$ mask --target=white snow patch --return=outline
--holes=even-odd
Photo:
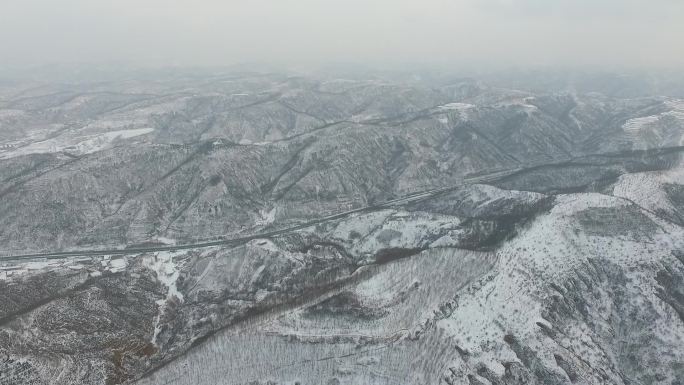
[[[153,239],[154,241],[162,243],[168,245],[176,245],[177,241],[175,239],[163,237],[158,236]]]
[[[114,140],[121,139],[126,139],[147,134],[155,130],[152,128],[141,128],[139,129],[133,129],[112,131],[93,135],[77,137],[70,137],[62,136],[32,143],[26,146],[17,148],[13,150],[0,154],[0,159],[6,159],[30,154],[51,153],[67,151],[76,155],[83,155],[99,151],[108,147]]]
[[[167,287],[167,297],[156,302],[159,307],[159,311],[155,321],[155,325],[152,343],[156,344],[158,335],[161,331],[160,320],[163,313],[167,306],[169,301],[175,298],[180,301],[185,300],[182,294],[178,289],[176,283],[181,271],[177,268],[173,259],[177,253],[165,251],[154,253],[154,255],[143,258],[143,265],[155,272],[158,281]]]
[[[263,209],[259,211],[259,216],[260,217],[255,220],[255,225],[258,226],[266,226],[273,223],[275,221],[276,213],[276,207],[271,208],[273,209],[267,211],[267,210]]]
[[[462,119],[467,120],[469,116],[468,111],[476,107],[475,105],[464,103],[459,103],[453,102],[455,103],[450,103],[440,106],[435,109],[438,111],[457,111]],[[448,119],[444,118],[446,122],[440,118],[440,122],[444,123],[444,124],[448,123]]]
[[[140,128],[142,129],[119,130],[100,134],[94,137],[78,143],[73,147],[76,154],[86,154],[102,150],[108,146],[113,141],[117,139],[126,139],[151,133],[155,129],[151,128]],[[71,146],[66,148],[71,150]]]
[[[145,258],[143,262],[146,266],[156,273],[157,279],[168,288],[168,294],[167,299],[175,297],[182,301],[184,296],[177,290],[176,282],[179,276],[180,272],[176,267],[173,258],[177,253],[166,251],[159,251],[152,257]]]
[[[464,103],[452,102],[454,103],[450,103],[439,106],[436,108],[443,110],[454,110],[461,111],[473,108],[476,107],[472,104]]]
[[[126,266],[126,259],[124,258],[115,258],[117,259],[103,260],[103,265],[105,265],[107,270],[113,273],[117,273],[125,270]]]
[[[53,271],[56,269],[68,269],[78,271],[85,269],[85,265],[80,262],[90,261],[92,257],[69,257],[64,259],[38,259],[30,261],[9,261],[4,264],[0,258],[0,280],[12,280],[27,274],[31,275],[41,271]]]
[[[661,117],[658,115],[654,115],[650,116],[634,118],[630,119],[624,123],[622,127],[624,131],[630,132],[639,131],[646,127],[649,124],[657,122]]]
[[[37,260],[39,261],[22,262],[24,263],[0,266],[0,271],[3,273],[0,277],[4,280],[10,277],[14,277],[22,275],[36,271],[43,270],[48,268],[60,266],[62,264],[57,260]]]

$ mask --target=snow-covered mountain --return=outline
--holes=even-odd
[[[367,80],[246,74],[72,84],[15,82],[0,87],[0,384],[621,384],[684,384],[684,100],[665,96],[587,92],[504,88],[500,84],[473,80],[408,82],[371,77]]]

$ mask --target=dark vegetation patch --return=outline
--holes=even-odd
[[[671,216],[674,216],[674,220],[678,222],[680,225],[684,225],[684,185],[678,184],[664,184],[663,187],[670,202],[677,212],[672,213]]]
[[[410,257],[419,253],[424,250],[420,248],[386,248],[378,251],[375,255],[375,264],[385,264],[397,260]]]
[[[356,294],[349,292],[343,292],[327,299],[313,306],[309,307],[306,311],[306,316],[319,316],[324,315],[333,316],[337,315],[346,316],[356,319],[368,320],[380,318],[388,312],[385,310],[366,307],[360,301]]]
[[[655,233],[659,228],[652,220],[642,213],[634,206],[625,206],[621,207],[595,207],[578,212],[575,216],[587,235],[615,237],[615,236],[626,237],[638,241],[646,241],[650,240],[650,235]]]

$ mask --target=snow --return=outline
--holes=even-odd
[[[68,260],[64,261],[60,260],[42,259],[32,260],[34,261],[16,263],[10,262],[0,265],[0,280],[14,279],[14,278],[29,274],[45,270],[52,269],[59,267],[66,267],[68,268],[74,266],[72,260]]]
[[[630,119],[623,124],[623,129],[628,132],[633,131],[639,131],[643,129],[648,125],[656,122],[660,119],[659,115],[652,115],[654,116],[649,116]]]
[[[300,335],[305,330],[307,335],[338,336],[360,335],[383,338],[389,335],[403,335],[414,334],[428,324],[442,304],[453,299],[462,287],[472,280],[476,279],[491,267],[495,259],[494,253],[468,251],[452,248],[429,249],[414,256],[382,266],[365,266],[356,271],[361,276],[371,276],[368,279],[339,288],[316,300],[318,302],[344,292],[353,295],[362,306],[370,310],[377,309],[376,317],[368,319],[331,319],[324,316],[318,317],[308,317],[300,310],[285,315],[276,322],[268,326],[268,331],[286,335]]]
[[[20,117],[26,115],[26,112],[22,110],[16,109],[0,109],[0,119],[5,118],[13,118]]]
[[[622,127],[627,132],[637,132],[646,129],[649,125],[657,122],[664,117],[673,117],[681,122],[684,122],[684,100],[676,99],[670,99],[665,102],[665,105],[671,110],[654,115],[632,118],[625,122]]]
[[[570,319],[562,330],[564,334],[552,340],[543,332],[543,328],[557,330],[560,325],[555,325],[543,316],[546,302],[555,292],[549,289],[550,283],[562,283],[579,273],[590,258],[600,257],[623,268],[629,278],[624,288],[631,299],[657,304],[653,311],[658,316],[653,326],[664,329],[676,314],[657,299],[653,271],[642,267],[648,264],[657,264],[665,258],[673,258],[669,253],[677,239],[684,239],[683,230],[660,222],[664,229],[647,235],[652,238],[645,242],[574,231],[578,224],[578,213],[591,208],[638,209],[623,198],[595,193],[559,195],[553,208],[542,214],[494,253],[472,252],[450,248],[434,248],[389,264],[363,266],[354,273],[367,278],[351,281],[338,288],[256,325],[250,325],[238,332],[217,333],[216,337],[184,356],[160,373],[180,383],[197,383],[197,378],[183,379],[186,367],[222,368],[228,363],[237,367],[231,371],[244,378],[251,378],[242,372],[252,370],[248,364],[234,364],[247,351],[273,367],[269,372],[282,379],[287,368],[294,367],[297,376],[308,371],[296,366],[296,361],[310,349],[337,349],[332,353],[317,352],[313,356],[347,357],[345,341],[350,341],[358,349],[360,336],[377,341],[398,340],[387,352],[399,352],[401,346],[420,346],[420,357],[409,354],[397,361],[405,365],[406,359],[429,359],[421,356],[430,351],[426,344],[446,342],[453,353],[454,344],[469,352],[467,362],[455,360],[453,364],[463,377],[480,364],[498,375],[504,375],[506,362],[520,362],[520,358],[504,340],[504,336],[512,334],[532,350],[544,369],[561,378],[566,375],[555,361],[554,354],[576,353],[592,367],[611,368],[611,357],[606,356],[591,327],[581,321]],[[351,243],[353,254],[390,246],[413,247],[432,231],[448,230],[459,219],[417,212],[384,210],[354,215],[331,226],[325,237]],[[311,317],[309,306],[342,293],[349,295],[372,314],[368,319],[321,314]],[[597,282],[593,291],[599,297],[590,299],[587,308],[595,322],[601,322],[602,309],[612,306],[611,293]],[[387,358],[360,355],[353,360],[381,369]],[[285,253],[270,240],[258,239],[250,242],[247,246]],[[262,260],[252,264],[247,280],[257,280],[265,269]],[[475,202],[497,192],[485,186],[471,196]],[[334,361],[337,370],[353,375],[364,369],[349,370],[349,362]],[[663,331],[660,335],[673,341],[682,333],[680,329]],[[311,372],[324,367],[329,361],[314,361]],[[453,312],[439,312],[445,303],[453,304]],[[258,301],[267,297],[267,292],[261,289],[256,295]],[[217,279],[228,280],[219,273],[213,281],[208,279],[203,284],[215,283]],[[222,263],[234,263],[230,258],[221,258]],[[409,340],[406,336],[421,336],[416,340]],[[256,254],[244,253],[250,260]],[[349,238],[354,231],[362,235]],[[311,343],[329,340],[336,343]],[[225,271],[237,271],[234,266]],[[537,199],[531,192],[529,199]]]
[[[42,272],[52,271],[56,269],[65,269],[77,271],[85,270],[86,266],[83,262],[88,262],[92,261],[92,257],[71,257],[60,259],[47,259],[37,257],[36,259],[28,261],[3,261],[0,258],[0,280],[7,280],[11,281],[17,279],[22,279],[23,276],[35,274]]]
[[[476,107],[472,104],[464,103],[452,102],[454,103],[450,103],[439,106],[436,108],[443,110],[452,110],[461,111],[473,108]]]
[[[437,107],[435,111],[440,112],[456,111],[460,114],[461,119],[466,120],[468,119],[468,111],[475,108],[475,105],[471,104],[453,102],[455,103],[450,103]],[[449,121],[447,120],[446,122],[442,119],[439,121],[445,124]]]
[[[182,301],[184,296],[177,290],[176,282],[181,271],[177,269],[173,259],[178,254],[177,252],[161,251],[156,253],[151,257],[144,257],[143,264],[153,271],[154,271],[159,281],[168,288],[167,300],[175,297]]]
[[[271,224],[275,221],[276,213],[276,207],[273,207],[273,208],[269,210],[263,209],[259,211],[259,216],[260,217],[255,220],[255,225],[258,226],[266,226]]]
[[[108,146],[113,141],[117,139],[126,139],[148,134],[154,131],[154,128],[141,128],[139,129],[119,130],[105,133],[98,135],[93,138],[80,142],[74,146],[76,154],[86,154],[102,150]]]
[[[680,99],[670,99],[665,102],[667,106],[671,108],[671,110],[665,113],[676,117],[680,119],[684,119],[684,100]]]
[[[109,147],[114,140],[121,139],[127,139],[151,133],[155,129],[151,128],[139,128],[113,131],[92,135],[76,137],[69,137],[65,135],[46,140],[35,142],[23,147],[19,147],[13,150],[0,154],[0,159],[5,159],[32,154],[47,153],[52,153],[66,151],[76,155],[83,155],[99,151]]]
[[[160,242],[167,245],[176,245],[177,242],[176,239],[169,238],[160,236],[153,238],[154,241]]]
[[[354,215],[339,222],[336,227],[329,232],[327,236],[345,243],[350,242],[350,252],[359,255],[369,255],[380,249],[389,248],[415,248],[427,246],[424,240],[435,234],[444,234],[457,228],[460,223],[460,219],[454,216],[436,214],[420,212],[411,212],[389,209]],[[363,238],[355,239],[354,234],[364,234]]]
[[[667,171],[626,174],[620,176],[614,186],[613,195],[626,198],[631,200],[643,207],[652,211],[662,210],[670,214],[676,213],[677,209],[673,205],[664,188],[664,184],[680,184],[684,182],[684,167],[680,166]]]
[[[548,327],[552,326],[541,314],[541,300],[550,294],[545,286],[552,282],[560,282],[580,269],[588,256],[596,255],[634,271],[640,271],[636,267],[666,258],[673,245],[667,240],[672,237],[684,239],[684,231],[673,226],[666,230],[670,233],[660,232],[652,235],[654,244],[643,243],[611,237],[592,236],[572,231],[575,225],[575,214],[588,208],[605,207],[622,207],[631,203],[618,198],[599,194],[572,194],[559,196],[555,207],[548,213],[536,219],[532,226],[504,245],[497,253],[498,262],[491,279],[486,279],[469,289],[471,295],[463,295],[458,307],[449,318],[439,321],[438,325],[456,340],[459,346],[466,349],[481,362],[491,362],[488,367],[496,372],[496,362],[517,361],[515,356],[505,344],[487,345],[481,341],[501,341],[505,335],[511,333],[533,346],[547,367],[556,367],[551,351],[545,346],[544,337],[540,333],[539,324]],[[629,282],[635,286],[629,290],[657,301],[649,287],[656,285],[651,276]],[[588,331],[578,331],[578,336],[588,335]],[[601,366],[606,364],[597,362]]]
[[[112,273],[116,273],[124,271],[126,267],[126,261],[125,257],[119,257],[114,259],[110,259],[107,261],[103,261],[103,265],[104,263],[106,267],[106,270],[110,271]]]
[[[180,274],[174,261],[174,257],[179,254],[176,252],[161,251],[153,254],[152,256],[147,256],[143,257],[143,265],[150,269],[156,274],[157,280],[167,288],[167,292],[166,297],[157,301],[159,309],[155,322],[154,332],[152,340],[152,344],[156,344],[158,336],[161,331],[161,318],[167,306],[169,301],[176,299],[180,301],[184,300],[183,294],[178,289],[176,283]]]

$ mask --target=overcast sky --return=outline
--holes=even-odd
[[[0,0],[0,65],[40,65],[56,63],[121,63],[136,66],[164,66],[229,65],[249,62],[293,66],[314,66],[336,63],[354,63],[374,66],[429,65],[548,66],[661,67],[677,68],[684,65],[684,0]]]

